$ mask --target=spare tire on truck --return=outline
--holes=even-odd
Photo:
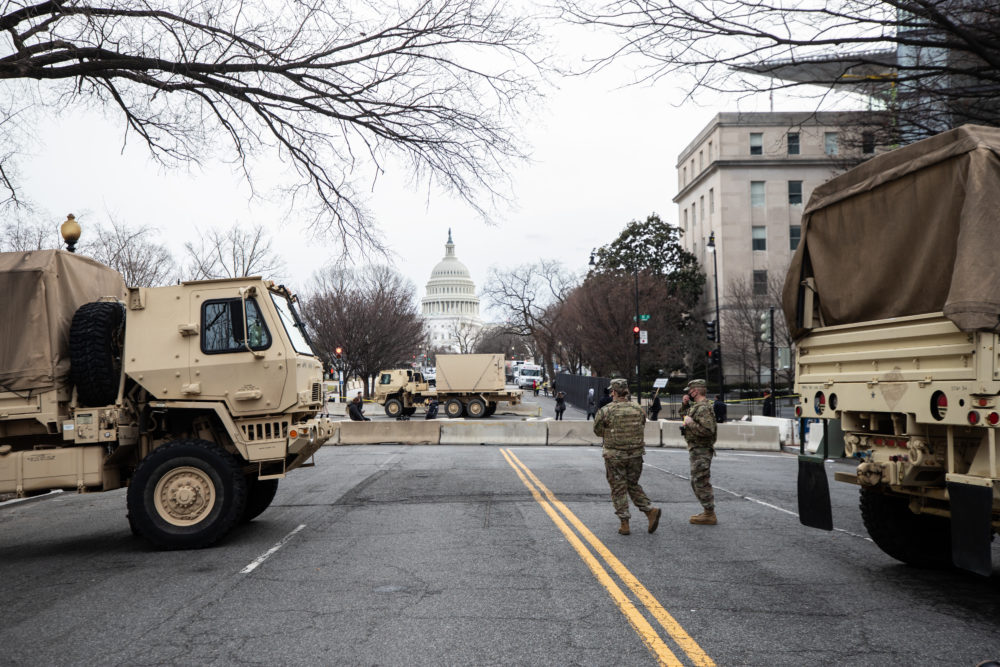
[[[124,304],[118,302],[106,301],[86,304],[80,307],[73,316],[69,334],[70,372],[71,380],[76,387],[78,400],[81,405],[90,407],[105,406],[115,402],[121,380],[125,314]]]

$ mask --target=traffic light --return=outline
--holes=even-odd
[[[717,348],[712,350],[707,351],[708,360],[710,364],[718,365],[721,361],[721,350]]]
[[[706,320],[704,323],[706,331],[706,336],[708,340],[712,341],[716,340],[716,320]]]
[[[339,346],[335,348],[335,356],[337,359],[341,359],[342,357],[343,348]]]
[[[760,322],[761,340],[764,342],[770,342],[772,336],[770,312],[766,311],[760,314]]]
[[[639,342],[640,338],[640,327],[637,325],[632,328],[634,340],[637,344]]]

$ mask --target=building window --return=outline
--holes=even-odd
[[[685,231],[687,231],[688,227],[688,212],[686,208],[684,208],[683,211],[683,226]]]
[[[686,166],[682,168],[682,185],[686,185],[687,181],[687,170]]]
[[[835,132],[826,132],[824,135],[825,154],[833,156],[838,154],[838,134]]]
[[[752,181],[750,185],[751,195],[751,207],[761,207],[765,206],[765,181]]]
[[[752,226],[752,250],[757,251],[766,251],[767,247],[766,232],[766,228],[763,226]]]
[[[703,170],[704,168],[704,158],[703,151],[699,151],[698,162],[699,160],[699,171]]]
[[[763,155],[763,133],[750,133],[750,155]]]
[[[714,192],[714,188],[709,190],[709,213],[713,215],[715,211]]]
[[[753,270],[753,292],[754,296],[766,296],[768,291],[767,278],[767,270]]]
[[[709,140],[708,145],[708,160],[710,164],[713,158],[713,142]]]
[[[875,151],[875,137],[873,132],[862,132],[862,152],[865,154],[873,154]]]
[[[790,248],[792,251],[796,250],[799,244],[801,237],[801,225],[791,225],[790,228]]]
[[[705,205],[704,196],[702,195],[699,202],[700,216],[700,221],[704,222],[705,216]]]
[[[788,201],[789,205],[801,205],[803,201],[802,192],[802,181],[788,181]]]
[[[787,135],[787,155],[800,155],[800,134],[797,132],[789,132]]]

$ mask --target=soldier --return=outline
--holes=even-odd
[[[612,402],[598,410],[595,418],[594,433],[603,438],[603,455],[615,513],[620,519],[619,534],[630,535],[629,521],[630,517],[628,502],[629,495],[638,509],[648,516],[648,533],[653,533],[657,528],[661,512],[660,508],[654,508],[638,482],[643,468],[645,415],[639,406],[630,402],[627,380],[618,378],[611,381]]]
[[[708,400],[706,381],[701,379],[694,379],[687,385],[680,412],[684,421],[683,433],[689,450],[692,489],[703,507],[702,513],[690,517],[690,523],[702,525],[717,525],[717,520],[714,509],[714,495],[710,480],[710,470],[717,430],[717,424],[712,402]]]

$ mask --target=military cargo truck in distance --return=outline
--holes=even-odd
[[[161,548],[200,548],[214,543],[238,523],[252,520],[272,503],[280,479],[306,462],[333,432],[332,421],[316,418],[323,404],[321,363],[311,349],[294,306],[295,299],[284,287],[256,278],[191,282],[157,288],[126,288],[120,274],[92,260],[59,249],[21,253],[0,253],[0,434],[0,493],[28,494],[45,489],[75,489],[80,492],[105,491],[127,486],[128,521],[133,531]]]
[[[859,485],[861,516],[874,542],[891,557],[918,566],[953,565],[988,576],[992,571],[990,539],[1000,524],[1000,461],[997,432],[1000,427],[1000,266],[996,243],[1000,220],[1000,129],[966,126],[876,157],[817,188],[804,211],[801,243],[793,258],[783,292],[784,311],[797,348],[796,372],[797,412],[801,417],[841,420],[847,454],[859,462],[855,473],[834,475],[837,480]],[[829,492],[822,459],[799,457],[799,506],[803,524],[829,529],[832,525]]]
[[[432,399],[440,401],[445,416],[452,418],[467,416],[471,418],[489,417],[495,413],[499,403],[519,404],[521,400],[521,391],[505,389],[505,375],[504,356],[500,354],[459,354],[453,355],[437,354],[436,359],[436,389],[431,389],[419,372],[411,369],[390,369],[380,371],[373,400],[384,407],[387,416],[395,418],[412,415],[418,406]]]

